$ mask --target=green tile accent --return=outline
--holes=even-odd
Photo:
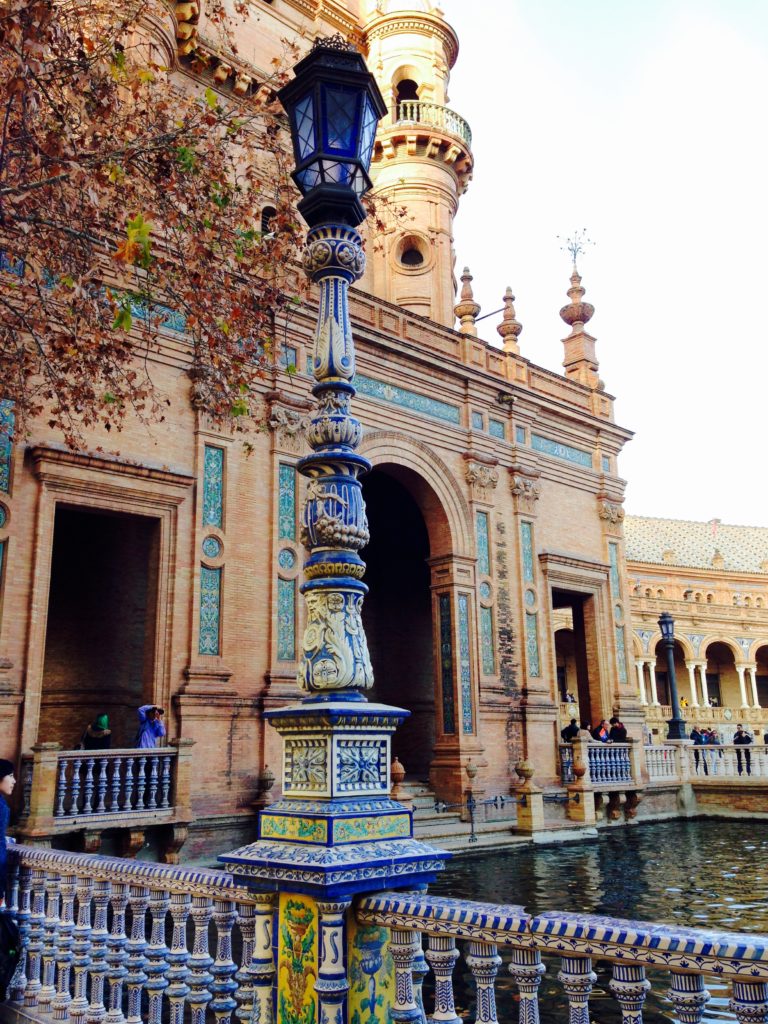
[[[445,734],[455,734],[455,708],[453,686],[453,647],[451,607],[449,594],[440,594],[439,601],[440,651],[443,730]]]
[[[12,450],[15,421],[14,403],[7,399],[0,399],[0,492],[9,493]]]
[[[490,575],[490,556],[489,533],[489,517],[487,512],[478,511],[476,514],[476,530],[478,561],[478,572],[482,575]]]
[[[618,544],[611,542],[609,545],[610,571],[610,576],[611,590],[613,598],[618,599],[621,597],[620,581],[618,565]]]
[[[535,450],[551,456],[592,469],[592,453],[588,451],[558,442],[540,435],[531,433],[531,447]]]
[[[460,408],[452,404],[428,397],[422,394],[362,375],[357,373],[353,382],[356,389],[359,394],[405,408],[458,426],[460,422]]]
[[[467,594],[460,594],[458,598],[459,640],[459,666],[462,708],[462,729],[464,734],[472,734],[474,730],[474,717],[472,699],[469,623],[469,599]]]
[[[295,614],[296,598],[296,580],[290,580],[278,579],[278,594],[277,651],[278,660],[294,661],[296,657],[296,618]]]
[[[296,509],[297,505],[296,490],[296,469],[291,465],[281,463],[279,467],[279,540],[296,540]]]
[[[491,607],[480,607],[481,660],[483,674],[487,676],[495,674],[495,657],[493,627],[493,612]]]
[[[541,673],[537,629],[537,615],[534,613],[525,612],[525,635],[528,675],[532,677],[540,677]]]
[[[499,439],[506,439],[506,434],[504,422],[494,419],[489,419],[489,426],[488,431],[490,435]]]
[[[533,547],[532,526],[531,522],[523,521],[520,526],[521,534],[522,561],[523,569],[523,578],[526,583],[534,583]]]
[[[625,631],[623,626],[616,626],[616,644],[617,650],[618,672],[620,683],[627,683],[627,664],[625,640]]]
[[[202,521],[204,526],[213,526],[222,529],[224,496],[223,490],[224,474],[224,450],[218,447],[206,444],[204,450],[203,487],[203,498]]]
[[[221,595],[221,569],[201,566],[200,573],[200,609],[199,632],[199,654],[204,655],[218,655],[220,651],[220,617]]]

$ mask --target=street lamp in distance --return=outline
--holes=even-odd
[[[669,612],[663,612],[658,621],[663,643],[665,647],[668,677],[672,709],[672,717],[668,723],[668,731],[667,740],[679,740],[687,738],[684,721],[682,717],[679,702],[674,659],[674,618]]]

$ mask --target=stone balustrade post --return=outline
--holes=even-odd
[[[148,979],[145,969],[147,960],[145,955],[147,947],[146,934],[146,917],[150,899],[149,887],[142,885],[130,885],[131,933],[126,945],[127,961],[126,960],[127,971],[125,982],[128,993],[128,1011],[125,1024],[142,1024],[141,1005],[142,991]]]
[[[642,785],[647,781],[648,777],[645,761],[644,745],[641,741],[633,737],[628,737],[630,769],[632,781],[635,785]]]
[[[170,1024],[183,1024],[184,1018],[185,999],[189,995],[190,989],[187,983],[190,973],[188,965],[190,955],[187,944],[186,929],[191,907],[191,896],[187,893],[172,893],[171,898],[171,913],[173,928],[171,949],[168,956],[169,968],[167,975],[169,984],[167,993],[170,1004]]]
[[[64,874],[61,878],[61,912],[58,931],[55,957],[56,973],[56,994],[52,1002],[53,1016],[55,1021],[67,1021],[69,1017],[69,1009],[72,999],[70,992],[70,975],[74,959],[73,948],[73,934],[75,925],[74,911],[77,877],[71,874]]]
[[[62,748],[59,742],[36,743],[32,748],[32,783],[29,798],[29,815],[23,820],[17,835],[21,841],[34,843],[45,839],[51,834],[53,829],[58,779],[58,755]]]
[[[539,786],[533,782],[534,769],[532,764],[528,761],[520,761],[516,766],[516,771],[522,783],[514,790],[517,798],[517,830],[522,833],[531,834],[544,828],[544,811],[543,792]]]
[[[576,821],[588,826],[593,826],[596,822],[594,798],[594,791],[591,780],[589,756],[590,740],[580,735],[573,742],[573,769],[575,781],[566,787],[569,799],[566,805],[566,815],[569,820]]]
[[[169,745],[175,747],[177,751],[176,758],[176,774],[173,801],[176,816],[178,820],[187,821],[193,820],[191,807],[192,761],[192,751],[195,741],[188,738],[179,738],[170,741]]]
[[[43,928],[42,969],[42,985],[38,998],[38,1003],[42,1012],[49,1013],[56,992],[55,981],[55,971],[56,967],[55,958],[57,939],[59,927],[60,886],[61,878],[57,873],[48,872],[45,879],[46,911]]]
[[[36,867],[32,871],[31,889],[32,893],[31,913],[29,923],[29,941],[27,949],[28,961],[28,976],[29,980],[24,997],[24,1007],[31,1008],[38,1006],[38,998],[42,985],[41,979],[42,963],[43,940],[45,917],[45,870]]]
[[[100,1024],[106,1018],[106,1008],[104,1002],[104,985],[108,970],[107,955],[109,932],[107,927],[108,919],[108,910],[111,894],[111,882],[104,880],[96,880],[93,895],[95,909],[93,927],[91,933],[91,962],[89,967],[90,981],[90,1001],[86,1016],[86,1024]]]
[[[109,1006],[106,1018],[106,1024],[126,1024],[122,1008],[123,985],[128,974],[127,963],[129,954],[126,949],[128,938],[125,931],[126,913],[129,897],[128,884],[120,881],[114,881],[112,885],[111,899],[112,913],[112,924],[108,939],[108,950],[106,958],[108,966],[107,975],[109,990]]]
[[[146,988],[148,999],[148,1024],[160,1024],[162,1015],[162,1002],[163,994],[170,984],[166,976],[170,967],[169,956],[170,952],[165,942],[166,920],[170,906],[170,893],[162,889],[152,889],[150,893],[150,902],[151,922],[150,939],[146,951],[146,961],[144,969],[147,975]]]
[[[217,1024],[229,1024],[233,1012],[238,1005],[233,995],[237,988],[237,981],[233,978],[238,968],[232,957],[232,933],[237,915],[234,900],[215,899],[213,916],[216,926],[217,941],[216,946],[216,955],[211,970],[214,979],[211,986],[212,998],[210,1008],[214,1014]]]

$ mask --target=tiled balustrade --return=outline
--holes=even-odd
[[[42,743],[35,746],[33,756],[23,759],[21,776],[23,795],[20,834],[24,837],[36,838],[82,828],[92,829],[117,825],[128,828],[152,824],[190,820],[189,801],[191,758],[191,742],[179,740],[166,747],[150,749],[129,748],[104,751],[63,751],[56,743]]]
[[[26,1019],[79,1024],[184,1024],[231,1024],[233,1015],[244,1023],[272,1021],[276,978],[273,937],[276,895],[254,893],[238,885],[227,872],[166,867],[162,865],[23,847],[12,849],[9,906],[17,912],[25,950],[0,1020]],[[356,912],[358,925],[385,928],[395,980],[389,1018],[396,1022],[460,1024],[452,982],[462,953],[476,996],[475,1024],[497,1024],[495,980],[502,967],[510,974],[517,989],[520,1022],[535,1024],[539,1021],[538,989],[547,963],[554,959],[566,1004],[557,1020],[588,1024],[595,962],[613,965],[609,988],[623,1020],[640,1024],[647,989],[646,971],[662,972],[669,983],[668,997],[677,1020],[698,1024],[708,1003],[707,975],[731,986],[730,1010],[741,1024],[768,1020],[768,936],[725,934],[555,911],[532,916],[519,906],[502,906],[409,893],[386,893],[360,897]],[[434,1014],[424,1004],[422,982],[431,969],[434,976]],[[386,970],[386,957],[371,962],[371,971]]]
[[[462,951],[473,984],[476,1006],[475,1024],[497,1024],[495,985],[499,970],[507,969],[517,988],[520,1023],[537,1024],[540,1019],[538,991],[549,957],[559,961],[559,979],[567,1006],[556,1019],[575,1024],[590,1024],[590,993],[597,979],[592,966],[597,960],[612,964],[612,978],[607,987],[618,1004],[616,1017],[629,1024],[641,1024],[643,1004],[650,985],[645,971],[662,971],[669,981],[668,997],[676,1020],[692,1024],[702,1021],[709,998],[705,977],[712,976],[731,985],[730,1009],[741,1024],[768,1021],[768,936],[723,934],[594,916],[555,912],[529,916],[522,907],[477,903],[410,893],[386,893],[361,899],[356,916],[361,924],[390,928],[390,947],[396,978],[396,997],[389,1016],[396,1022],[459,1024],[452,980]],[[424,1004],[422,980],[430,967],[434,974],[434,1013]]]
[[[220,871],[175,868],[152,863],[68,853],[21,846],[12,849],[8,904],[16,910],[26,950],[9,990],[9,1003],[30,1018],[84,1024],[138,1024],[142,1021],[201,1024],[208,1020],[229,1024],[233,1013],[242,1021],[269,1021],[274,973],[272,945],[273,894],[257,895],[237,885],[230,874]],[[239,934],[239,963],[232,958],[235,927]],[[0,1019],[11,1019],[0,1008]]]

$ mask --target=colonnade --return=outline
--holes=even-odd
[[[635,660],[640,701],[643,706],[659,705],[656,677],[655,673],[656,657],[651,658],[639,658]],[[685,666],[687,670],[690,693],[690,707],[710,706],[706,677],[707,662],[686,661]],[[757,689],[757,665],[753,664],[735,664],[739,683],[741,708],[760,708]],[[646,685],[646,669],[649,679]]]

